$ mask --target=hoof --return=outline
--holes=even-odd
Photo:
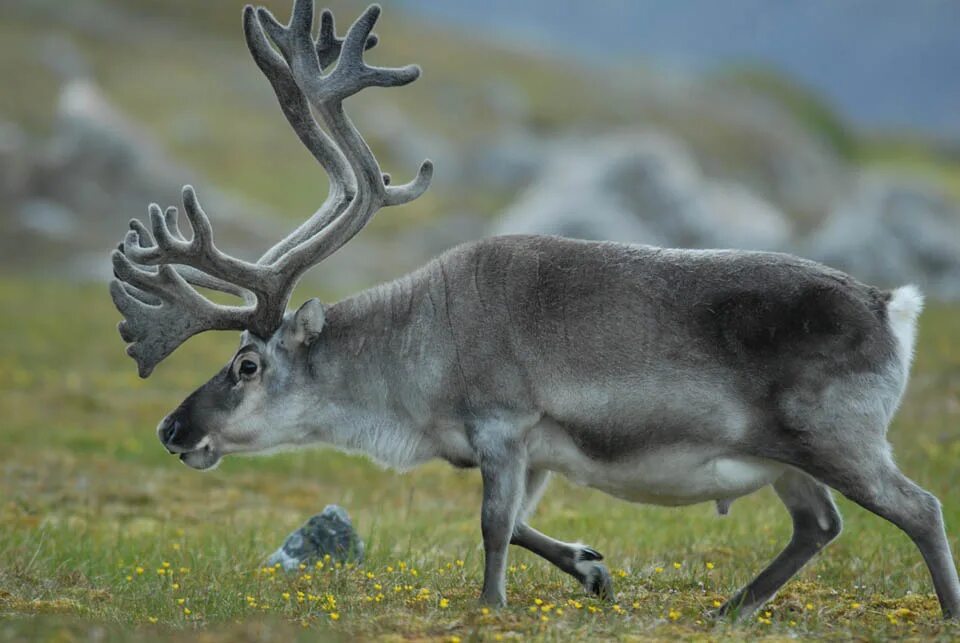
[[[488,607],[494,609],[502,608],[506,606],[506,597],[496,595],[488,596],[482,593],[478,601],[478,602],[481,607]]]
[[[595,561],[603,560],[603,555],[593,549],[589,547],[583,547],[580,551],[578,557],[578,561]]]
[[[704,614],[707,619],[718,621],[721,620],[728,620],[734,622],[744,621],[757,611],[758,606],[752,607],[736,604],[729,600],[718,608],[710,610]]]
[[[583,586],[587,592],[597,596],[604,600],[612,601],[615,596],[612,579],[605,565],[598,563],[581,563],[577,566],[588,567],[584,572]]]

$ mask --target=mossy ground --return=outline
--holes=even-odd
[[[560,538],[587,542],[605,554],[619,591],[615,604],[587,598],[573,581],[525,551],[512,550],[508,586],[509,608],[488,614],[475,604],[481,581],[478,475],[436,463],[404,475],[382,470],[360,458],[319,450],[254,459],[229,458],[218,470],[204,475],[187,469],[163,451],[152,430],[157,420],[230,356],[236,337],[216,333],[191,340],[147,382],[139,380],[113,329],[117,317],[102,286],[67,287],[50,283],[0,280],[0,389],[3,399],[0,438],[0,639],[65,640],[102,636],[122,640],[202,635],[209,640],[309,640],[318,637],[448,640],[648,638],[694,640],[955,637],[960,631],[943,625],[920,554],[898,529],[841,499],[846,526],[841,538],[785,588],[765,612],[743,624],[711,623],[703,614],[757,572],[790,537],[789,518],[769,489],[734,503],[730,516],[720,519],[708,504],[680,509],[634,506],[555,479],[534,519],[535,526]],[[915,376],[890,436],[903,469],[942,499],[955,551],[960,530],[960,425],[960,352],[957,310],[934,306],[923,314]],[[307,517],[332,501],[347,506],[368,546],[368,561],[360,567],[322,566],[291,575],[262,569],[262,559]]]

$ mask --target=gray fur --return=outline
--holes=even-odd
[[[481,519],[485,556],[482,602],[504,605],[507,550],[511,542],[539,554],[598,594],[613,597],[613,588],[600,554],[586,546],[553,540],[527,525],[551,471],[628,500],[668,505],[714,501],[722,513],[733,500],[771,483],[794,519],[794,536],[781,554],[720,611],[744,615],[760,606],[841,530],[828,486],[899,526],[916,542],[930,569],[945,617],[960,616],[960,588],[936,499],[903,476],[893,463],[885,434],[907,382],[921,297],[911,286],[886,293],[817,263],[782,254],[725,250],[676,250],[540,236],[497,237],[456,247],[413,273],[325,308],[314,299],[280,317],[298,275],[354,236],[378,208],[418,197],[430,179],[428,164],[410,185],[389,188],[368,148],[342,111],[341,99],[365,86],[402,84],[416,78],[416,68],[370,69],[360,59],[379,9],[369,8],[338,43],[328,17],[322,18],[319,43],[311,38],[312,2],[296,0],[292,24],[284,27],[265,11],[245,11],[245,31],[255,58],[273,84],[289,121],[333,177],[345,173],[326,205],[257,264],[244,264],[217,251],[191,191],[184,196],[195,239],[186,242],[172,217],[155,210],[153,241],[146,240],[140,224],[114,259],[120,281],[111,286],[127,321],[121,331],[145,372],[194,331],[245,327],[240,349],[228,365],[161,422],[157,430],[163,444],[192,468],[210,469],[225,455],[323,443],[360,452],[401,471],[434,458],[480,469],[483,485]],[[255,293],[256,306],[225,311],[194,299],[195,274],[176,271],[170,263],[184,264]],[[339,46],[339,63],[324,77],[320,68]],[[328,138],[308,115],[309,104],[329,129]],[[268,48],[264,27],[281,52]]]
[[[711,500],[725,502],[772,483],[794,518],[795,534],[786,550],[721,611],[745,614],[757,608],[840,531],[840,521],[825,484],[903,527],[925,551],[946,615],[957,615],[960,596],[936,501],[903,478],[892,463],[884,434],[904,388],[910,356],[902,351],[891,310],[900,300],[827,267],[786,255],[756,252],[675,250],[534,236],[494,237],[457,247],[411,274],[322,309],[323,329],[309,346],[296,345],[297,314],[290,314],[280,331],[266,342],[251,338],[264,360],[263,380],[270,402],[256,417],[239,416],[227,409],[207,414],[204,428],[217,455],[319,441],[367,454],[401,470],[433,458],[480,468],[485,487],[481,521],[487,557],[483,601],[502,605],[506,545],[509,541],[534,551],[598,592],[609,593],[609,576],[601,565],[585,573],[575,565],[586,547],[561,543],[536,532],[526,524],[549,470],[628,499],[675,505]],[[237,430],[257,436],[254,447],[230,433]],[[664,472],[656,464],[664,460],[687,467]],[[197,407],[196,401],[172,415],[166,422]],[[229,405],[204,401],[203,408]],[[230,376],[227,368],[213,381]]]

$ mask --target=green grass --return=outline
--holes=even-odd
[[[890,525],[841,499],[846,527],[841,538],[785,588],[769,608],[769,622],[711,623],[702,614],[757,572],[789,538],[789,519],[769,489],[735,502],[729,517],[719,519],[710,505],[676,509],[635,506],[554,479],[533,523],[556,537],[587,542],[605,554],[618,588],[617,606],[586,597],[571,579],[524,551],[511,551],[507,610],[486,614],[475,605],[481,582],[478,476],[436,462],[404,476],[379,469],[363,459],[320,450],[255,459],[230,458],[208,475],[189,470],[163,451],[154,435],[155,422],[231,355],[236,337],[211,333],[190,341],[146,382],[139,380],[113,328],[117,317],[103,288],[0,280],[4,314],[0,320],[0,391],[2,395],[0,485],[0,640],[59,640],[106,635],[117,640],[176,638],[203,632],[212,640],[316,640],[316,636],[430,640],[494,640],[498,637],[549,640],[628,638],[741,640],[745,638],[955,638],[959,630],[943,626],[920,555],[906,537]],[[957,341],[957,310],[934,306],[923,314],[918,358],[911,389],[890,435],[903,469],[942,499],[954,549],[960,529],[960,430],[960,346]],[[262,561],[291,531],[330,501],[345,505],[369,548],[363,567],[311,569],[292,575],[262,570]]]

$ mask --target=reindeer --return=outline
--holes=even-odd
[[[295,0],[290,24],[284,26],[264,8],[245,7],[242,24],[251,55],[272,86],[290,126],[331,178],[328,197],[316,213],[252,264],[224,253],[213,242],[211,225],[189,185],[183,190],[183,206],[192,231],[189,241],[179,228],[177,208],[149,207],[150,228],[135,219],[112,260],[116,277],[109,290],[124,319],[118,329],[143,377],[191,335],[210,330],[242,331],[240,348],[223,368],[160,422],[156,432],[165,448],[194,470],[211,469],[226,455],[326,443],[403,471],[433,458],[480,470],[483,487],[481,527],[485,558],[481,603],[504,606],[508,545],[529,549],[577,579],[589,592],[612,598],[613,585],[600,553],[585,545],[552,539],[527,523],[552,472],[626,500],[672,506],[714,501],[723,513],[733,500],[771,484],[793,519],[794,536],[772,563],[717,611],[721,615],[744,616],[756,610],[842,530],[831,488],[898,526],[913,539],[926,561],[945,617],[960,616],[960,589],[938,500],[898,471],[885,435],[907,383],[922,297],[912,285],[885,292],[823,265],[784,254],[730,250],[684,250],[539,236],[502,236],[459,245],[406,276],[328,306],[313,298],[291,313],[284,310],[302,274],[352,239],[381,207],[408,203],[427,190],[433,166],[426,160],[411,183],[393,187],[344,109],[344,100],[365,88],[404,86],[419,77],[419,67],[377,68],[362,60],[381,9],[369,7],[340,39],[326,10],[314,39],[312,1]],[[242,297],[242,305],[215,304],[195,288],[211,289]]]

